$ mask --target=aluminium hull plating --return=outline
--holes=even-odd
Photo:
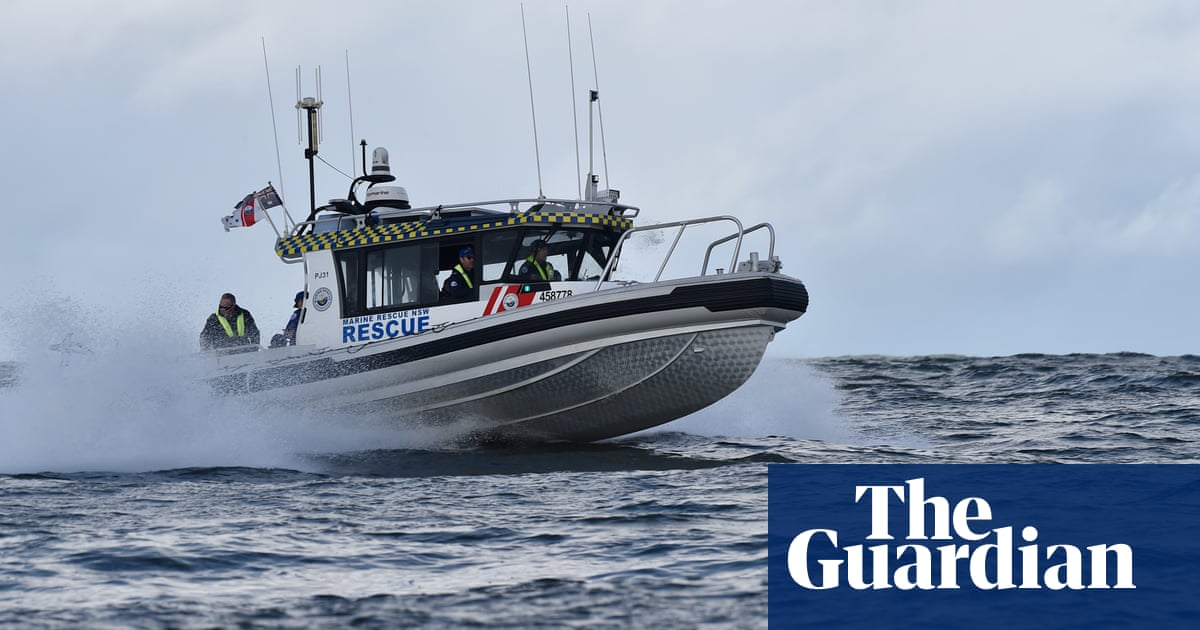
[[[760,325],[657,337],[614,345],[558,360],[549,361],[497,375],[501,381],[513,381],[513,387],[499,387],[488,377],[458,384],[468,396],[407,413],[407,417],[431,423],[473,421],[480,425],[467,435],[488,440],[545,441],[590,441],[623,435],[666,423],[708,406],[735,390],[752,374],[774,332],[773,327]]]
[[[261,360],[271,352],[256,353],[211,382],[220,390],[273,403],[322,410],[361,422],[438,427],[448,438],[527,441],[590,441],[622,435],[669,422],[707,406],[736,390],[753,373],[774,333],[805,312],[808,296],[800,281],[775,274],[735,274],[612,289],[451,325],[430,333],[347,349],[303,352],[267,365]]]

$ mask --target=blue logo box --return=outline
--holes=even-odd
[[[811,627],[862,628],[1191,628],[1200,627],[1200,465],[1025,465],[769,465],[769,621],[772,628]]]

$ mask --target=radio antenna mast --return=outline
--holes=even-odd
[[[345,52],[346,76],[348,106],[350,130],[351,148],[351,156],[352,160],[350,173],[356,173],[357,161],[355,148],[353,118],[352,96],[350,80],[350,69],[348,49]],[[365,161],[363,165],[365,173]]]
[[[535,149],[535,157],[538,181],[538,193],[539,199],[545,196],[543,192],[540,162],[540,154],[537,134],[536,115],[534,104],[534,98],[528,42],[525,20],[524,7],[523,3],[520,4],[525,53],[527,66],[527,75],[529,87],[531,111]]]
[[[575,143],[575,148],[577,183],[577,192],[579,199],[583,199],[581,176],[580,151],[579,142],[577,110],[575,96],[575,82],[573,58],[573,49],[570,28],[569,7],[564,5],[566,16],[566,29],[567,33],[571,86],[571,96],[573,120],[573,127]]]
[[[265,35],[261,38],[264,60],[264,65],[268,90],[269,104],[271,115],[273,132],[277,162],[277,168],[280,184],[278,191],[282,198],[286,198],[281,162],[281,158],[276,119],[273,98],[273,91],[271,85],[268,58],[265,43]],[[284,219],[285,231],[289,231],[296,225],[284,206]]]
[[[300,79],[300,67],[296,69],[297,87],[297,99],[296,106],[298,118],[298,131],[300,127],[300,110],[304,110],[307,114],[307,125],[308,145],[305,149],[305,158],[309,163],[310,205],[310,214],[306,221],[311,221],[315,219],[317,212],[317,207],[315,199],[315,162],[321,137],[321,128],[319,112],[323,104],[321,97],[321,74],[319,65],[315,71],[316,89],[317,97],[300,97],[301,92]]]
[[[596,62],[596,58],[590,13],[589,11],[588,16],[589,40],[590,40],[594,75],[594,83],[595,89],[593,99],[596,103],[597,112],[599,121],[602,152],[602,159],[605,176],[605,183],[606,187],[612,187],[609,178],[605,140],[602,110],[599,100],[598,72]]]

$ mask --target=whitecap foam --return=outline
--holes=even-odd
[[[828,379],[804,361],[793,359],[767,358],[743,386],[725,398],[699,411],[657,429],[717,437],[754,438],[776,436],[841,443],[860,443],[862,438],[835,413],[841,398]]]

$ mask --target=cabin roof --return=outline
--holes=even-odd
[[[449,217],[427,221],[418,220],[291,236],[277,241],[275,251],[282,258],[294,258],[304,253],[329,249],[345,249],[398,241],[423,239],[496,229],[526,224],[552,224],[601,226],[623,232],[633,227],[630,218],[605,214],[557,211],[553,212],[530,212],[517,215],[504,215]]]

